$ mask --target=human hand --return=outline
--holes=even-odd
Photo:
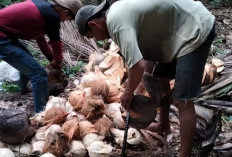
[[[58,62],[53,60],[53,62],[52,60],[48,66],[49,67],[51,67],[55,69],[61,69],[62,67],[62,62]]]
[[[133,97],[133,92],[131,92],[127,90],[125,90],[121,97],[121,105],[127,110],[131,109],[130,108],[130,105],[132,101]]]

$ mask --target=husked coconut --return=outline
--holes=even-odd
[[[49,109],[48,109],[45,114],[44,121],[45,124],[60,124],[64,122],[68,114],[68,113],[63,110],[63,109],[57,107],[53,107]]]
[[[84,73],[86,74],[82,77],[81,78],[81,83],[80,83],[84,88],[89,87],[94,83],[97,78],[98,80],[98,76],[93,72],[87,72],[89,73]]]
[[[57,157],[51,153],[46,153],[41,156],[39,157]]]
[[[86,100],[81,110],[81,113],[85,116],[87,120],[91,121],[95,121],[101,117],[103,116],[104,108],[105,110],[105,105],[101,97],[94,97],[90,98],[86,99]]]
[[[86,154],[86,149],[83,143],[80,141],[73,140],[71,143],[71,147],[68,153],[65,154],[65,157],[84,157]]]
[[[85,92],[80,91],[76,90],[69,93],[69,95],[68,100],[71,105],[72,105],[74,110],[76,111],[80,111],[82,109],[84,102],[86,98],[85,97]]]
[[[35,141],[37,142],[33,142],[32,145],[32,152],[34,152],[38,151],[42,153],[44,152],[45,141]]]
[[[39,112],[39,113],[35,115],[36,116],[30,119],[32,124],[35,124],[35,126],[42,125],[44,120],[45,115],[45,111],[41,111],[43,112]]]
[[[93,143],[95,141],[101,141],[103,138],[95,133],[90,133],[86,134],[83,138],[82,141],[85,146],[85,147],[89,147],[91,143]]]
[[[127,139],[127,143],[131,144],[132,145],[137,145],[141,143],[142,141],[142,137],[140,132],[133,128],[129,128],[128,131]],[[121,130],[114,128],[111,129],[112,134],[116,137],[115,138],[116,143],[120,145],[121,146],[123,145],[124,131],[125,130]]]
[[[107,144],[102,141],[93,141],[95,142],[91,143],[89,147],[87,147],[88,152],[90,157],[109,157],[111,155],[113,148],[110,144]]]
[[[87,134],[92,133],[97,133],[96,129],[95,129],[93,124],[91,122],[87,121],[81,121],[83,122],[79,122],[80,129],[80,133],[81,139]]]
[[[15,157],[14,153],[9,149],[7,148],[0,148],[0,157]]]
[[[125,127],[125,123],[123,119],[121,111],[118,112],[117,111],[113,119],[113,124],[119,128],[124,128]]]
[[[119,103],[109,103],[111,104],[106,104],[106,106],[104,112],[106,115],[112,118],[114,118],[114,117],[116,113],[121,111],[120,107],[121,109],[121,104]]]
[[[66,108],[66,105],[65,107],[66,100],[63,98],[59,97],[49,96],[49,99],[47,103],[45,108],[45,112],[53,107],[57,107],[63,109],[65,112]]]
[[[104,80],[100,79],[98,80],[96,80],[94,84],[91,85],[91,95],[93,96],[97,95],[95,96],[102,96],[105,102],[106,101],[107,101],[108,96],[109,98],[109,89],[108,85]]]
[[[37,130],[36,131],[35,138],[38,140],[45,140],[45,132],[47,128],[46,126],[44,127],[42,127]]]
[[[78,123],[77,118],[74,118],[70,120],[65,122],[62,127],[62,128],[61,132],[67,135],[69,139],[70,140],[74,138],[76,139],[80,138],[80,128]]]
[[[98,119],[94,124],[96,131],[97,129],[98,134],[105,137],[110,135],[110,130],[113,126],[113,122],[107,117],[103,117],[99,119]]]
[[[44,136],[45,134],[45,139],[54,134],[56,134],[60,132],[61,130],[61,126],[57,125],[58,124],[54,124],[52,125],[46,130]]]

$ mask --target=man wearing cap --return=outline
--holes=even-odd
[[[98,40],[102,40],[108,38],[112,38],[119,47],[122,54],[128,66],[128,82],[124,93],[121,98],[122,105],[127,109],[129,108],[134,92],[142,78],[144,72],[149,71],[154,62],[158,63],[153,70],[153,75],[163,81],[166,79],[175,79],[175,83],[172,95],[173,103],[177,106],[179,113],[181,145],[179,157],[188,157],[190,154],[195,133],[196,125],[196,115],[193,102],[193,98],[199,95],[201,88],[201,82],[204,68],[210,47],[214,38],[214,23],[215,17],[205,8],[201,2],[190,0],[122,0],[113,3],[107,11],[107,4],[105,1],[98,6],[89,5],[81,8],[78,12],[75,19],[78,29],[81,34],[90,38],[94,37]],[[160,118],[159,122],[153,131],[167,132],[170,131],[169,117],[170,101],[161,101]]]
[[[54,0],[54,3],[50,3],[43,0],[26,0],[26,1],[18,3],[13,4],[2,9],[0,9],[0,58],[8,63],[20,71],[20,82],[21,92],[23,93],[27,92],[27,84],[29,80],[31,81],[35,105],[35,109],[37,113],[41,111],[46,104],[48,99],[48,79],[47,74],[44,68],[39,65],[34,59],[27,49],[17,40],[22,39],[26,40],[35,39],[39,45],[40,49],[46,57],[50,62],[50,66],[54,68],[61,68],[62,56],[62,43],[60,39],[60,35],[59,31],[60,27],[60,22],[62,21],[74,19],[75,15],[77,11],[82,5],[81,0]],[[45,38],[45,33],[49,39],[49,45]]]

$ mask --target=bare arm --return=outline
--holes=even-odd
[[[128,80],[126,88],[121,98],[121,100],[122,106],[123,106],[127,109],[131,108],[130,107],[130,104],[132,100],[134,92],[134,91],[137,87],[141,80],[143,75],[146,61],[142,59],[140,61],[136,63],[133,67],[128,70]]]

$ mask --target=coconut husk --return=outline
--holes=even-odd
[[[214,80],[217,76],[217,67],[215,65],[207,63],[205,66],[204,72],[203,74],[202,85],[207,85],[213,82]]]
[[[61,132],[67,135],[69,139],[69,141],[73,139],[80,139],[80,128],[79,124],[77,120],[77,118],[74,118],[70,120],[65,122],[62,127],[62,128]]]
[[[78,90],[74,91],[73,91],[69,93],[68,102],[72,105],[74,110],[76,111],[80,111],[82,109],[84,102],[86,98],[85,97],[85,92],[77,91]]]
[[[97,131],[99,135],[101,135],[105,137],[110,135],[110,130],[113,126],[113,122],[107,117],[103,117],[101,118],[95,122],[94,126]]]
[[[47,110],[45,114],[44,120],[44,124],[62,124],[65,120],[68,114],[68,113],[63,110],[63,109],[56,107],[52,107],[52,108]]]
[[[86,118],[88,120],[92,122],[96,121],[98,119],[103,116],[104,108],[105,110],[105,105],[102,98],[100,97],[94,97],[90,98],[86,99],[86,100],[81,110],[81,114],[83,114]]]
[[[97,133],[97,132],[94,126],[91,122],[87,121],[81,121],[83,122],[79,122],[80,130],[80,135],[81,139],[86,135],[89,133]]]
[[[146,97],[150,97],[150,96],[145,87],[142,81],[141,81],[137,87],[135,91],[135,94],[138,94],[146,96]]]
[[[107,99],[108,104],[109,103],[116,102],[120,102],[121,93],[119,88],[118,88],[116,84],[112,84],[112,82],[109,86],[109,95]]]
[[[91,95],[94,96],[94,95],[98,96],[102,96],[105,102],[109,96],[109,87],[108,85],[104,80],[100,79],[98,81],[97,79],[93,85],[92,83],[91,90]]]
[[[69,139],[66,134],[61,133],[57,133],[59,134],[55,134],[49,137],[45,140],[44,152],[49,152],[55,155],[56,156],[61,157],[61,156],[69,151],[69,145],[70,147]]]

